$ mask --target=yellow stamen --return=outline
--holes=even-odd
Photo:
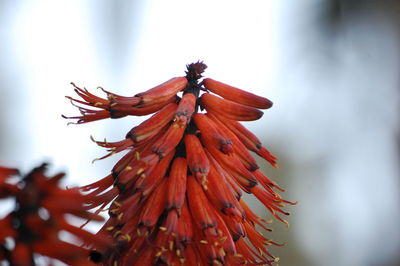
[[[223,265],[220,261],[216,260],[213,260],[213,265],[222,266]]]
[[[161,256],[163,252],[161,251],[160,251],[156,253],[155,256],[156,257],[160,257]]]
[[[120,239],[123,240],[127,240],[128,242],[132,239],[131,238],[129,234],[125,234],[121,236]]]
[[[287,220],[282,219],[288,229],[290,225],[289,222],[285,221]]]
[[[144,168],[141,168],[137,170],[136,175],[138,175],[142,174],[145,170]]]
[[[140,153],[136,151],[135,154],[135,159],[138,160],[140,159]]]

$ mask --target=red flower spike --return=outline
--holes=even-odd
[[[87,247],[99,249],[109,247],[111,242],[108,238],[90,233],[81,228],[70,224],[64,215],[69,214],[84,219],[103,221],[102,217],[94,213],[88,212],[85,203],[92,201],[92,195],[81,195],[79,188],[61,189],[59,184],[65,174],[59,174],[49,178],[45,175],[46,165],[44,164],[34,169],[24,177],[19,176],[17,170],[0,167],[0,185],[7,184],[9,178],[13,178],[14,183],[16,179],[18,183],[7,196],[14,198],[16,203],[15,210],[0,220],[0,243],[1,247],[0,264],[6,263],[13,265],[36,265],[35,259],[38,255],[47,257],[51,260],[58,260],[71,265],[95,265],[88,259],[90,251]],[[85,247],[63,241],[59,237],[60,231],[66,231],[89,246]],[[14,243],[12,248],[4,242],[5,238]]]
[[[286,223],[280,216],[289,214],[282,209],[291,202],[283,199],[276,190],[284,190],[260,171],[253,154],[254,153],[276,166],[276,157],[263,147],[258,138],[237,121],[249,121],[259,119],[264,113],[258,109],[269,109],[273,103],[267,99],[208,78],[200,81],[206,66],[201,61],[187,66],[186,76],[175,78],[133,97],[124,97],[105,91],[108,99],[103,99],[77,87],[76,92],[83,100],[71,99],[76,103],[99,109],[92,110],[81,107],[82,114],[77,123],[93,121],[106,116],[116,118],[131,115],[154,114],[149,118],[131,129],[123,140],[114,142],[95,142],[100,146],[109,149],[109,155],[126,150],[127,154],[118,161],[108,176],[99,181],[81,188],[88,194],[87,208],[98,206],[102,209],[111,201],[109,212],[110,218],[96,235],[113,241],[113,245],[107,247],[103,245],[94,248],[95,258],[104,265],[242,265],[247,264],[262,265],[273,265],[277,260],[269,253],[268,245],[280,245],[269,240],[258,232],[257,228],[269,229],[269,222],[257,216],[241,198],[243,192],[253,194],[260,200],[276,219]]]

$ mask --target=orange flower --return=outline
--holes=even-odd
[[[116,142],[95,142],[110,151],[104,158],[121,151],[129,151],[116,164],[108,176],[83,188],[91,199],[88,206],[104,208],[110,203],[109,212],[110,218],[97,234],[114,240],[114,246],[94,251],[95,260],[106,265],[150,265],[155,264],[178,265],[211,265],[272,264],[278,259],[269,253],[267,245],[279,245],[269,240],[257,230],[257,226],[269,230],[267,221],[257,216],[242,199],[242,192],[254,194],[277,219],[287,224],[281,216],[289,214],[281,208],[290,202],[283,199],[276,190],[284,191],[260,171],[252,151],[276,167],[276,158],[263,146],[258,138],[237,121],[258,120],[263,114],[262,109],[271,108],[272,102],[267,99],[211,79],[200,80],[207,65],[200,62],[187,65],[186,76],[174,78],[154,88],[131,97],[123,97],[106,91],[107,101],[76,87],[76,91],[83,100],[68,98],[75,102],[100,109],[96,110],[81,108],[82,116],[68,117],[83,123],[110,117],[115,118],[131,115],[143,115],[154,113],[151,117],[129,131],[124,140]]]
[[[65,174],[59,174],[50,178],[45,175],[46,165],[44,164],[32,170],[29,174],[22,178],[17,175],[19,170],[0,167],[0,197],[13,197],[16,203],[15,210],[10,213],[0,220],[0,263],[7,262],[12,265],[35,265],[34,257],[38,254],[61,261],[69,265],[92,265],[88,259],[90,251],[86,248],[69,243],[59,239],[59,231],[66,231],[85,242],[90,244],[91,248],[105,248],[110,245],[110,241],[98,235],[94,235],[80,228],[71,225],[66,219],[65,214],[70,214],[81,218],[101,221],[102,217],[87,211],[83,203],[88,200],[86,195],[82,195],[78,188],[68,189],[60,189],[59,182]],[[12,240],[13,247],[9,245]]]

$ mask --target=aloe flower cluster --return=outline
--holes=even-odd
[[[264,113],[260,110],[272,107],[272,101],[209,78],[203,79],[202,74],[206,67],[201,61],[187,66],[186,76],[175,77],[155,87],[131,97],[121,96],[105,90],[106,98],[99,97],[73,84],[80,99],[68,97],[80,110],[81,116],[67,117],[79,124],[107,118],[152,115],[148,119],[131,129],[123,140],[115,142],[95,141],[110,151],[101,159],[122,151],[128,152],[116,163],[109,175],[98,181],[82,188],[90,200],[86,203],[90,208],[107,209],[110,217],[97,234],[101,238],[106,237],[114,243],[107,248],[94,248],[91,257],[92,261],[108,265],[212,265],[273,264],[278,260],[268,250],[269,245],[279,245],[262,235],[257,228],[262,228],[269,231],[269,222],[256,215],[242,198],[242,192],[252,194],[259,199],[275,218],[287,224],[282,216],[290,214],[282,209],[287,204],[294,204],[283,199],[277,191],[284,191],[277,184],[261,172],[253,155],[258,155],[275,167],[277,158],[266,149],[257,137],[243,126],[239,121],[251,121],[259,119]]]
[[[100,249],[109,246],[111,241],[107,238],[92,234],[69,223],[66,214],[81,218],[102,221],[102,217],[87,211],[85,204],[87,196],[80,193],[79,188],[63,189],[58,184],[65,175],[61,173],[51,177],[45,176],[46,165],[42,164],[22,178],[17,169],[0,167],[0,199],[12,198],[15,202],[14,210],[0,220],[0,264],[22,266],[37,265],[34,259],[41,255],[48,260],[50,266],[53,259],[61,261],[69,265],[95,265],[88,260],[90,249],[61,240],[59,232],[66,231],[82,242],[87,243],[92,248]]]

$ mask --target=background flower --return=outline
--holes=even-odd
[[[63,172],[50,178],[46,174],[46,165],[42,164],[24,176],[20,177],[18,169],[0,167],[0,199],[9,199],[14,201],[13,210],[0,219],[0,263],[7,265],[40,265],[40,260],[45,260],[47,265],[61,261],[69,265],[91,265],[88,259],[90,252],[90,248],[105,248],[111,243],[107,238],[89,233],[83,229],[70,223],[67,215],[98,221],[104,220],[101,216],[88,212],[85,206],[88,196],[82,195],[78,188],[62,189],[59,183],[64,176]],[[62,239],[61,234],[66,232],[74,237],[75,243]],[[86,247],[81,245],[86,243]]]

